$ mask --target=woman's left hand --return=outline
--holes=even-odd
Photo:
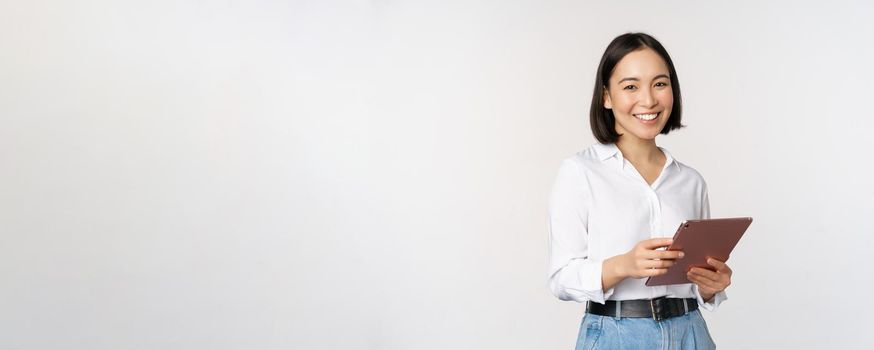
[[[709,301],[715,294],[724,290],[731,284],[731,280],[732,270],[723,262],[709,257],[706,262],[717,270],[713,271],[704,268],[694,267],[687,273],[687,278],[698,286],[699,292],[705,301]]]

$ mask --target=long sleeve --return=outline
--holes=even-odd
[[[603,261],[592,259],[589,255],[589,239],[587,229],[588,206],[590,202],[590,196],[587,179],[581,170],[578,162],[571,158],[565,160],[561,165],[551,193],[549,205],[549,275],[548,284],[553,294],[561,300],[583,302],[588,300],[602,304],[613,292],[613,287],[604,292],[601,281]]]
[[[705,302],[698,289],[698,285],[692,284],[694,293],[700,307],[709,311],[716,311],[721,303],[728,299],[725,291],[717,292],[709,302]],[[703,192],[701,210],[702,211],[701,216],[702,219],[711,219],[709,199],[709,195],[706,182],[703,187]]]

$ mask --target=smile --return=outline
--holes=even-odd
[[[638,114],[633,114],[634,117],[642,121],[648,122],[651,121],[655,120],[661,112],[656,112],[658,113]]]

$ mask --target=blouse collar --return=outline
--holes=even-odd
[[[598,159],[604,162],[612,158],[624,159],[619,148],[614,143],[603,144],[599,142],[595,144],[595,149]],[[664,148],[660,147],[659,148],[666,155],[666,162],[664,168],[666,168],[670,165],[673,164],[679,172],[680,168],[679,163],[675,160],[669,151]]]

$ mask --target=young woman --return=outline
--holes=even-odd
[[[598,68],[590,114],[591,129],[599,142],[563,161],[553,188],[549,210],[550,256],[549,287],[559,299],[587,303],[576,346],[577,349],[711,349],[715,347],[698,307],[713,311],[726,298],[724,290],[730,283],[732,271],[725,263],[712,259],[707,262],[713,269],[694,268],[686,275],[692,283],[651,287],[645,286],[645,278],[664,274],[684,253],[657,249],[670,245],[672,235],[684,219],[710,218],[707,186],[702,176],[694,169],[674,159],[668,151],[656,145],[656,137],[682,127],[680,87],[672,60],[659,42],[648,34],[630,33],[615,38],[608,46]]]

